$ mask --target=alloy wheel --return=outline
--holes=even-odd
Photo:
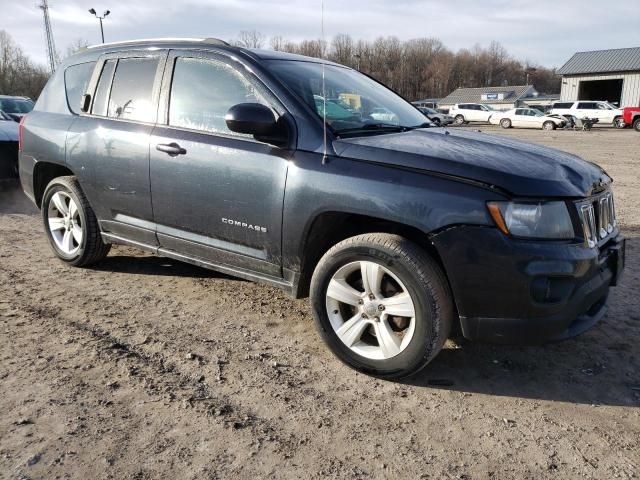
[[[338,338],[353,352],[369,359],[384,360],[394,357],[406,349],[412,339],[415,328],[415,308],[413,299],[402,281],[390,269],[371,261],[356,261],[345,265],[338,269],[329,282],[326,293],[326,307],[330,322]]]
[[[72,197],[63,191],[57,191],[52,195],[48,208],[48,224],[51,235],[58,249],[67,255],[75,255],[81,246],[84,233],[81,215],[76,203]]]

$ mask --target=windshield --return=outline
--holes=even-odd
[[[15,114],[25,114],[30,112],[33,108],[33,102],[26,100],[7,98],[0,98],[0,109],[6,113]]]
[[[274,60],[266,62],[269,69],[315,111],[322,118],[326,112],[326,122],[337,135],[344,134],[382,133],[407,128],[414,128],[431,125],[419,110],[390,90],[359,72],[343,67],[332,65],[324,65],[324,93],[322,86],[322,64],[311,62],[283,60]]]

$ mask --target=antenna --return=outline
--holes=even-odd
[[[56,66],[56,51],[53,37],[51,24],[49,14],[49,8],[47,0],[41,0],[41,4],[37,6],[43,11],[44,24],[45,32],[45,37],[47,44],[47,51],[50,69],[52,74],[55,70]]]
[[[323,108],[323,153],[322,164],[326,164],[328,160],[327,155],[327,134],[326,111],[326,100],[325,77],[325,64],[323,61],[321,65],[322,73],[322,86]],[[324,61],[324,46],[325,42],[324,27],[324,0],[321,0],[321,40],[320,51],[321,57]]]

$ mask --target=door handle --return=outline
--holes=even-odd
[[[183,148],[178,144],[174,142],[168,144],[157,144],[155,148],[159,151],[164,152],[173,157],[180,155],[185,155],[187,152],[187,150]]]

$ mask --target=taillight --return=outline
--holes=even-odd
[[[24,124],[26,119],[26,115],[21,118],[19,125],[18,140],[19,144],[18,147],[19,151],[23,151],[23,136]]]

